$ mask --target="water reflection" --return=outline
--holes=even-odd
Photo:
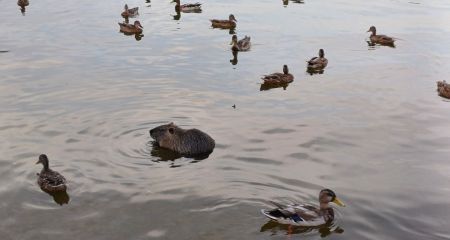
[[[233,57],[234,58],[230,59],[230,63],[233,65],[237,65],[238,61],[238,51],[236,51],[232,50],[232,53]]]
[[[396,47],[394,43],[375,43],[369,40],[366,40],[367,43],[369,47],[369,51],[370,50],[376,49],[376,46],[387,46],[392,48],[396,48]]]
[[[324,73],[324,69],[315,69],[307,68],[306,72],[312,76],[313,75],[318,74],[322,74]]]
[[[320,237],[324,238],[332,234],[332,233],[341,234],[345,231],[340,226],[336,226],[332,223],[324,224],[320,226],[314,227],[302,227],[283,224],[280,224],[272,220],[270,220],[262,226],[259,232],[266,232],[270,231],[273,236],[279,233],[289,236],[295,234],[304,234],[317,231],[320,235]]]
[[[53,197],[54,202],[62,206],[64,204],[68,204],[70,200],[70,198],[67,192],[67,191],[63,190],[65,191],[50,192],[45,190],[41,188],[42,191]]]
[[[18,0],[17,5],[20,6],[20,10],[23,16],[25,16],[26,7],[25,9],[25,7],[29,5],[29,0]]]
[[[185,155],[183,155],[165,148],[160,147],[157,143],[152,141],[149,145],[152,147],[150,153],[152,157],[156,157],[158,159],[152,161],[156,162],[163,161],[173,161],[182,158],[189,158],[193,160],[192,163],[200,161],[208,158],[211,153],[202,154],[193,156]]]
[[[289,1],[290,1],[297,4],[304,4],[304,0],[282,0],[283,4],[283,6],[287,7],[289,3]]]
[[[265,91],[275,88],[283,88],[283,90],[286,90],[289,84],[290,83],[278,83],[280,84],[274,83],[262,83],[260,87],[260,91]]]

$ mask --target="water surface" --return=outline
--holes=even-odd
[[[15,1],[0,0],[2,7],[0,34],[0,150],[0,239],[322,239],[449,239],[450,155],[450,102],[437,95],[435,81],[448,79],[450,2],[434,0],[429,1],[385,0],[375,2],[342,0],[338,1],[311,0],[299,1],[205,1],[202,13],[181,14],[175,18],[174,4],[169,1],[129,1],[128,6],[140,6],[139,20],[145,28],[140,40],[120,33],[118,24],[124,1],[74,1],[58,4],[52,1],[31,1],[23,16]],[[272,206],[267,201],[315,203],[319,190],[325,187],[333,189],[348,206],[337,210],[338,220],[332,225],[310,229],[292,229],[269,222],[258,211]],[[181,157],[153,148],[148,129],[172,121],[185,128],[200,128],[215,138],[217,147],[207,159],[198,160]],[[64,174],[68,181],[69,204],[59,205],[36,185],[36,174],[41,168],[35,164],[40,153],[48,154],[52,168]],[[236,32],[240,38],[247,34],[252,37],[253,49],[234,57],[229,48],[231,36],[227,30],[211,29],[208,18],[226,18],[232,12],[238,21]],[[260,91],[261,75],[282,70],[285,63],[296,78],[288,87]],[[379,32],[397,37],[396,48],[368,46],[366,29],[375,24]],[[323,74],[310,75],[305,70],[305,61],[316,54],[319,48],[324,48],[329,64]]]

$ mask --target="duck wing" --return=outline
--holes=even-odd
[[[246,36],[244,38],[238,41],[238,45],[240,50],[243,51],[249,50],[251,46],[250,37]]]
[[[48,170],[48,171],[41,172],[39,175],[39,179],[48,184],[54,186],[65,184],[66,184],[66,179],[61,174],[57,172],[52,170]]]

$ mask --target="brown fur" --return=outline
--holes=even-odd
[[[450,84],[446,83],[446,81],[438,81],[437,84],[437,90],[440,96],[450,99]]]
[[[160,147],[169,149],[184,155],[195,155],[211,153],[215,146],[215,141],[207,134],[197,129],[183,129],[179,127],[172,123],[167,124],[159,126],[150,130],[150,135],[156,142]]]

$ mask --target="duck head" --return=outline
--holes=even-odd
[[[367,32],[372,32],[372,35],[376,35],[376,30],[375,26],[371,26]]]
[[[284,74],[288,74],[289,72],[288,66],[286,65],[284,65],[283,68],[283,72]]]
[[[124,5],[124,9],[126,12],[129,8],[127,4]]]
[[[237,22],[237,21],[232,13],[231,15],[230,13],[229,17],[229,21],[232,21]]]
[[[322,58],[324,57],[324,51],[325,50],[321,49],[319,51],[319,57]]]
[[[48,170],[49,168],[49,162],[47,156],[45,154],[42,154],[39,156],[39,160],[35,163],[37,164],[41,163],[42,165],[43,163],[44,169]]]
[[[333,191],[329,189],[324,189],[320,191],[319,196],[319,200],[321,208],[328,208],[328,203],[332,202],[338,205],[338,206],[345,207],[345,204],[337,198],[336,194]]]
[[[140,28],[143,29],[143,27],[140,23],[140,22],[136,20],[134,23],[134,25],[136,28]]]

